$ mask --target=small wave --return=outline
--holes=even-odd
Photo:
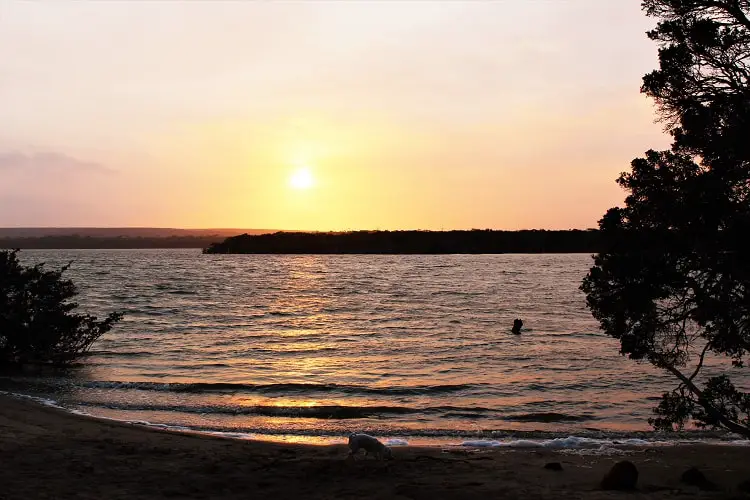
[[[154,287],[155,289],[166,292],[167,294],[186,295],[197,295],[198,292],[191,290],[184,290],[186,289],[176,287],[175,284],[171,283],[163,284],[165,283],[155,284]]]
[[[425,407],[391,406],[386,405],[370,406],[324,405],[311,406],[253,405],[212,404],[208,405],[197,404],[193,405],[114,402],[79,402],[82,406],[103,408],[128,411],[152,411],[185,413],[207,415],[215,414],[226,415],[269,416],[306,418],[349,419],[379,417],[389,415],[408,415],[417,414],[442,416],[459,414],[473,418],[481,417],[485,414],[493,412],[491,409],[479,407],[457,407],[447,406]]]
[[[434,412],[438,412],[442,413],[447,412],[453,412],[460,413],[473,416],[477,414],[482,413],[492,412],[493,410],[489,408],[479,407],[466,407],[444,406],[439,406],[437,407],[425,408],[423,411],[427,413]]]
[[[242,353],[244,356],[251,355],[262,355],[285,356],[299,356],[309,354],[319,354],[327,352],[337,352],[342,349],[335,347],[317,347],[319,348],[301,349],[295,349],[293,348],[285,350],[280,349],[252,348],[246,350]],[[278,344],[283,346],[285,343],[283,340],[278,342],[267,342],[267,344]]]
[[[56,400],[49,398],[38,396],[24,394],[18,393],[2,390],[0,390],[0,395],[10,396],[19,399],[25,399],[33,401],[38,404],[45,406],[61,409],[65,409]]]
[[[224,368],[232,366],[226,363],[214,362],[216,363],[184,364],[186,365],[173,365],[169,368],[176,370],[191,370],[209,368]]]
[[[247,440],[251,440],[254,438],[253,434],[247,433],[234,432],[216,431],[203,431],[203,433],[214,436],[234,439]],[[149,425],[148,423],[145,425]]]
[[[162,310],[157,309],[159,308],[133,308],[127,310],[128,315],[133,316],[165,316],[169,314],[174,313],[174,311]]]
[[[431,296],[446,296],[467,297],[487,295],[485,292],[466,291],[452,290],[439,290],[431,292]]]
[[[459,411],[453,412],[455,411],[451,411],[440,416],[443,418],[450,419],[457,419],[455,418],[464,419],[469,419],[488,418],[492,415],[482,415],[481,413],[473,412]]]
[[[538,413],[531,413],[507,416],[502,418],[505,420],[510,421],[525,422],[581,422],[595,419],[595,417],[591,416],[570,415],[566,414],[551,412],[542,412]]]
[[[483,384],[453,384],[426,386],[396,387],[376,387],[349,385],[331,384],[297,383],[261,384],[215,383],[170,383],[148,382],[98,381],[84,381],[77,384],[81,387],[87,388],[110,389],[131,389],[149,391],[162,391],[192,393],[233,392],[260,393],[301,393],[320,392],[325,393],[338,392],[350,394],[408,395],[453,393],[474,389]]]
[[[94,351],[90,351],[84,354],[84,356],[91,356],[124,357],[135,357],[148,356],[154,354],[146,351],[122,351],[100,350],[96,350]]]
[[[174,412],[208,415],[214,414],[227,415],[306,418],[321,419],[356,419],[390,415],[401,415],[419,413],[420,409],[392,406],[374,406],[362,407],[333,405],[323,406],[266,406],[262,405],[250,406],[197,405],[193,406],[177,405],[139,404],[117,403],[96,404],[92,403],[78,403],[85,406],[127,411]]]
[[[461,443],[462,446],[471,447],[483,448],[500,446],[500,441],[492,440],[468,440]]]
[[[663,434],[648,432],[625,433],[598,431],[591,433],[590,437],[580,436],[557,437],[554,432],[532,431],[475,431],[451,429],[415,429],[367,428],[362,430],[374,435],[392,437],[386,444],[396,446],[407,445],[412,438],[429,439],[435,444],[446,446],[530,448],[550,448],[563,452],[575,450],[590,450],[596,455],[596,450],[609,449],[615,446],[637,446],[648,447],[706,443],[733,446],[750,446],[750,440],[741,440],[731,434],[702,431],[686,431],[670,435],[668,441]],[[67,411],[74,414],[92,416],[101,419],[187,432],[195,432],[242,439],[256,438],[262,440],[263,436],[328,437],[342,443],[349,431],[333,432],[329,429],[317,429],[226,427],[192,425],[188,427],[176,424],[154,423],[140,419],[115,418],[65,406],[52,399],[4,390],[0,390],[0,394],[16,398],[31,400],[37,403]]]

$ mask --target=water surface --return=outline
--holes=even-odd
[[[672,379],[648,366],[621,358],[616,341],[601,334],[578,287],[592,261],[589,255],[441,255],[437,256],[329,255],[201,255],[199,250],[63,250],[21,252],[23,260],[56,265],[73,261],[69,274],[80,286],[82,307],[97,313],[124,310],[127,318],[95,344],[84,365],[64,375],[4,380],[4,386],[51,398],[67,407],[103,416],[224,432],[311,436],[341,436],[356,430],[389,436],[459,438],[503,436],[522,431],[556,435],[610,433],[620,435],[649,430],[647,420],[660,394],[674,386]],[[509,333],[514,318],[523,318],[525,331],[519,336]]]

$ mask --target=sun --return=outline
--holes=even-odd
[[[309,168],[303,167],[295,170],[289,180],[290,186],[295,189],[308,189],[312,187],[314,183],[314,180]]]

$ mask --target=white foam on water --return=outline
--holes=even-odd
[[[23,399],[27,399],[35,402],[44,406],[52,407],[60,409],[67,410],[67,409],[59,405],[57,401],[52,399],[35,396],[16,393],[5,391],[0,391],[0,394],[12,397]]]
[[[149,427],[185,432],[198,432],[188,427],[154,423],[142,420],[127,420],[114,418],[105,416],[95,415],[82,410],[63,407],[57,401],[52,399],[29,395],[4,391],[0,391],[0,394],[21,399],[25,399],[33,401],[44,406],[62,410],[70,414],[117,422],[134,425],[141,425]]]
[[[138,421],[138,424],[150,427],[167,430],[185,432],[197,432],[189,427],[166,424],[158,423],[151,423],[147,421]],[[129,424],[135,423],[134,421],[123,421]]]
[[[501,443],[499,441],[489,440],[471,440],[467,441],[461,442],[461,446],[474,447],[483,448],[490,447],[494,447],[501,446]]]
[[[590,449],[603,450],[604,448],[611,449],[616,446],[656,446],[670,444],[670,443],[658,441],[648,441],[640,439],[606,440],[589,438],[574,436],[569,436],[564,438],[557,438],[545,440],[539,440],[521,439],[505,441],[491,440],[473,440],[463,441],[459,446],[470,447],[485,448],[494,447],[517,448],[541,448],[565,450],[568,449]]]
[[[633,453],[632,451],[622,449],[606,445],[602,445],[601,447],[593,449],[592,448],[564,449],[559,450],[559,453],[568,455],[587,456],[614,456],[625,455]]]
[[[614,440],[615,445],[616,444],[630,446],[647,446],[652,445],[656,443],[660,443],[662,442],[657,442],[634,438],[622,440]]]
[[[210,431],[203,431],[202,434],[227,438],[245,440],[250,440],[255,439],[253,434],[248,433],[232,432]]]
[[[389,439],[383,443],[387,446],[408,446],[409,444],[407,440],[401,439],[391,438],[393,439]]]
[[[146,426],[151,425],[150,422],[143,420],[129,420],[125,422],[133,425],[141,425]]]
[[[602,443],[598,440],[573,436],[569,436],[565,438],[557,438],[550,440],[542,441],[542,447],[549,448],[577,448],[598,446]]]

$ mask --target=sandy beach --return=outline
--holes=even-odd
[[[65,498],[92,499],[179,498],[243,499],[264,496],[271,498],[394,498],[415,499],[446,498],[621,498],[635,495],[659,498],[694,496],[709,498],[745,498],[737,485],[750,477],[750,448],[739,446],[674,446],[655,448],[630,448],[617,455],[599,456],[549,450],[521,449],[484,449],[480,450],[400,447],[394,449],[395,460],[383,462],[370,459],[346,460],[346,447],[289,445],[218,438],[170,432],[75,415],[24,400],[0,396],[0,499]],[[598,482],[616,461],[629,459],[640,469],[637,493],[602,491]],[[680,482],[681,473],[694,465],[719,486],[717,491],[703,491]],[[564,470],[554,471],[543,468],[549,462],[560,462]]]

